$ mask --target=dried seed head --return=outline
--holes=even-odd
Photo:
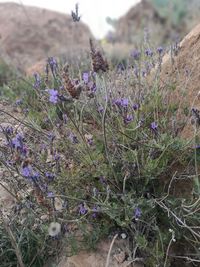
[[[75,12],[73,11],[71,11],[71,15],[74,22],[79,22],[81,17],[80,15],[79,17],[79,8],[78,3],[76,3],[75,8]]]
[[[70,94],[72,98],[78,99],[82,90],[82,87],[78,84],[79,85],[74,85],[71,80],[69,76],[69,65],[67,62],[63,68],[62,76],[63,80],[63,86],[66,91]]]
[[[61,227],[60,223],[54,222],[52,222],[49,226],[48,231],[49,235],[53,237],[58,236],[61,231]]]
[[[63,71],[66,73],[68,73],[69,69],[69,65],[68,62],[66,62],[63,68]]]
[[[90,50],[92,61],[93,71],[96,72],[102,71],[105,72],[109,70],[109,68],[107,60],[103,58],[103,57],[100,51],[97,51],[94,47],[92,39],[90,39]]]
[[[196,108],[192,108],[192,113],[191,124],[195,124],[195,126],[200,126],[200,111]]]

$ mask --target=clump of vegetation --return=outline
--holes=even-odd
[[[15,73],[13,69],[2,59],[0,57],[0,88],[5,84],[6,84],[15,77]],[[1,96],[1,92],[0,94]]]
[[[176,120],[176,113],[180,107],[176,102],[168,102],[168,94],[173,95],[173,91],[166,92],[159,87],[159,75],[164,51],[162,46],[155,50],[147,46],[132,52],[127,68],[109,71],[107,62],[99,52],[92,46],[91,51],[94,69],[74,71],[71,65],[60,65],[55,58],[49,58],[44,75],[35,74],[28,93],[23,90],[18,92],[22,97],[15,103],[26,112],[26,120],[21,120],[18,128],[0,126],[5,142],[1,145],[0,164],[8,169],[8,183],[12,186],[16,204],[8,215],[1,213],[3,219],[0,230],[2,243],[0,252],[1,266],[17,266],[20,258],[24,266],[42,266],[46,259],[59,254],[63,246],[68,247],[68,255],[72,255],[82,249],[94,248],[96,243],[104,236],[125,232],[130,244],[130,252],[127,256],[128,262],[139,258],[148,266],[173,266],[174,258],[180,257],[170,252],[181,244],[188,248],[186,260],[198,263],[200,237],[198,227],[199,217],[199,196],[200,190],[198,177],[199,151],[198,143],[192,144],[180,138],[179,133],[186,120]],[[153,82],[149,83],[148,77],[152,69]],[[198,123],[197,119],[194,128],[194,133]]]

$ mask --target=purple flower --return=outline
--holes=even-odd
[[[76,86],[77,85],[79,85],[80,81],[80,80],[76,78],[72,80],[72,84]]]
[[[28,166],[23,167],[21,171],[21,174],[25,177],[31,179],[34,183],[38,182],[38,179],[40,176],[38,172],[33,172],[33,170],[31,166],[30,165],[26,165]]]
[[[17,134],[16,136],[17,140],[19,140],[21,143],[23,141],[24,137],[22,134]]]
[[[58,101],[58,91],[54,89],[49,89],[48,91],[50,96],[49,99],[50,102],[54,104],[56,104]]]
[[[164,50],[162,46],[161,46],[157,48],[157,52],[161,55],[162,54]]]
[[[136,207],[134,211],[134,215],[135,219],[139,219],[137,218],[141,217],[142,213],[141,209],[137,207]]]
[[[59,154],[55,154],[54,157],[54,158],[55,161],[59,161],[60,159],[60,155]]]
[[[33,85],[34,88],[37,89],[41,86],[41,79],[39,74],[38,73],[34,73],[33,75],[35,79],[35,81]]]
[[[95,78],[97,75],[97,73],[93,71],[92,70],[91,75]]]
[[[54,73],[58,66],[56,59],[53,57],[49,57],[48,60],[49,65],[51,69],[52,73]]]
[[[121,99],[117,99],[113,100],[113,103],[118,106],[121,106]]]
[[[121,63],[120,62],[117,66],[117,72],[119,73],[124,71],[125,70],[125,66]]]
[[[145,77],[146,75],[146,71],[144,70],[142,70],[142,77]]]
[[[5,133],[9,135],[13,134],[13,127],[11,126],[7,126],[4,131],[7,132]]]
[[[149,48],[145,50],[145,54],[148,56],[152,57],[153,55],[153,51]]]
[[[15,104],[18,106],[22,104],[23,103],[22,99],[17,99],[19,100],[16,100]]]
[[[40,147],[40,151],[39,149],[40,153],[45,150],[46,150],[47,146],[46,144],[41,144]]]
[[[48,133],[48,139],[52,142],[55,138],[55,134],[51,132],[52,133]]]
[[[89,139],[88,142],[88,143],[91,147],[94,143],[93,139]]]
[[[128,107],[128,104],[129,102],[127,98],[121,98],[113,100],[113,103],[118,106],[120,106],[126,108]]]
[[[35,186],[39,187],[43,192],[46,192],[47,188],[47,186],[42,184],[43,185],[38,185],[40,181],[39,179],[40,177],[39,173],[34,173],[34,175],[30,177],[31,181],[34,185]]]
[[[136,103],[134,104],[132,105],[134,106],[132,106],[135,111],[139,109],[140,105]]]
[[[152,122],[150,126],[151,129],[155,131],[157,130],[158,126],[157,122]]]
[[[56,197],[55,196],[55,194],[51,191],[47,193],[47,197],[52,198]]]
[[[47,172],[45,174],[46,178],[47,177],[49,181],[53,181],[55,177],[55,175],[53,173]]]
[[[140,51],[136,50],[133,50],[131,53],[131,55],[135,60],[139,60],[141,55]]]
[[[79,143],[77,136],[72,133],[70,133],[69,138],[72,143],[75,144]]]
[[[22,144],[16,137],[12,139],[11,144],[12,142],[12,147],[15,148],[21,148],[22,146]]]
[[[100,183],[104,185],[108,184],[107,183],[107,182],[104,176],[100,176],[99,179]]]
[[[42,192],[46,193],[48,191],[48,187],[46,183],[43,183],[39,185],[40,188]],[[36,183],[37,182],[39,177],[39,173],[35,173],[33,177],[32,176],[32,181],[33,179]]]
[[[20,151],[23,156],[26,156],[28,151],[27,147],[23,145],[23,146]]]
[[[84,72],[82,78],[83,76],[83,81],[87,84],[89,81],[89,73],[88,72]]]
[[[97,110],[98,110],[99,113],[101,113],[105,110],[104,109],[102,105],[100,105]]]
[[[98,213],[100,209],[101,208],[95,205],[94,206],[92,210],[94,212],[92,214],[92,218],[95,218],[93,219],[97,218]]]
[[[79,206],[79,213],[80,215],[84,215],[88,212],[87,208],[86,208],[84,203],[81,203]]]
[[[23,149],[23,136],[19,134],[17,134],[16,137],[11,140],[12,147],[18,149]]]
[[[97,89],[96,84],[92,81],[91,80],[88,84],[88,86],[92,93],[95,93]]]
[[[8,166],[15,166],[15,161],[13,160],[7,160],[6,163]]]
[[[124,118],[124,123],[127,124],[131,122],[131,120],[132,122],[134,118],[133,115],[126,115]]]
[[[26,166],[22,168],[21,173],[24,177],[29,178],[32,176],[33,172],[32,167],[30,166]]]
[[[121,101],[121,106],[125,108],[129,107],[128,106],[128,99],[126,98],[122,98]]]

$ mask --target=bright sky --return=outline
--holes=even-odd
[[[131,7],[141,0],[19,0],[5,1],[0,0],[0,2],[13,2],[22,3],[25,5],[37,6],[70,14],[72,9],[73,11],[76,3],[80,4],[79,5],[80,13],[82,16],[82,21],[89,25],[92,32],[98,38],[102,38],[107,32],[111,27],[107,24],[105,20],[107,16],[113,18],[117,18],[125,14],[129,9]]]

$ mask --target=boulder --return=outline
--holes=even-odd
[[[180,43],[178,46],[177,55],[173,56],[169,53],[164,56],[162,66],[160,78],[160,84],[163,90],[168,90],[172,88],[169,99],[169,101],[172,101],[179,105],[179,111],[181,112],[186,111],[186,117],[190,118],[192,108],[200,110],[200,85],[199,87],[200,76],[200,24],[198,24]],[[191,120],[189,118],[186,125],[181,133],[182,137],[191,139],[194,135],[194,129],[191,124]],[[183,118],[185,114],[177,114],[177,118]]]

